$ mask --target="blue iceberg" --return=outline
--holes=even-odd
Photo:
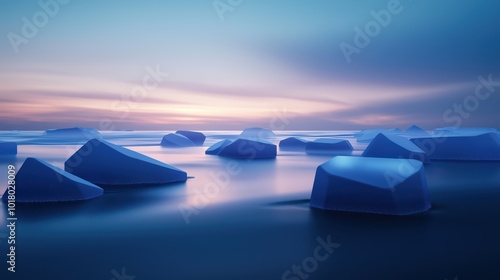
[[[268,129],[263,128],[253,127],[254,128],[250,128],[244,129],[240,135],[241,138],[262,139],[266,139],[271,138],[275,136],[274,132]]]
[[[404,131],[407,133],[426,133],[426,131],[420,127],[414,124],[415,125],[413,125],[409,127]]]
[[[156,184],[161,184],[188,180],[186,172],[144,155],[128,149],[115,145],[103,140],[94,139],[89,141],[65,162],[65,170],[73,174],[100,186]]]
[[[307,143],[305,149],[306,153],[311,154],[330,154],[343,155],[350,154],[353,150],[352,146],[348,140],[328,138],[320,138]]]
[[[444,160],[479,161],[500,161],[500,137],[498,133],[492,132],[487,133],[460,135],[452,135],[440,137],[427,137],[413,138],[410,140],[423,150],[431,160]]]
[[[275,158],[277,154],[277,146],[267,141],[261,140],[242,139],[238,139],[222,148],[218,154],[220,156],[241,159],[253,160],[254,159],[264,159]]]
[[[16,155],[17,153],[17,143],[13,142],[10,142],[0,141],[0,156],[3,155]]]
[[[191,147],[196,146],[196,144],[188,138],[186,136],[179,134],[175,134],[172,133],[165,135],[162,140],[160,145],[163,147],[177,148],[186,147]]]
[[[232,142],[231,140],[223,140],[214,144],[208,148],[205,152],[205,154],[214,155],[218,155],[223,148],[224,148]]]
[[[371,213],[393,215],[408,215],[425,211],[431,208],[426,178],[422,162],[414,160],[402,159],[376,158],[337,156],[321,165],[317,168],[310,203],[312,207],[330,210]]]
[[[447,136],[459,136],[459,135],[463,136],[470,135],[472,136],[480,134],[489,133],[494,133],[498,132],[497,130],[493,128],[471,127],[444,127],[442,128],[438,128],[433,131],[433,136],[440,136],[438,137]]]
[[[396,129],[375,129],[363,130],[359,132],[354,135],[356,137],[357,141],[362,143],[364,142],[366,143],[371,141],[380,133],[393,134],[398,135],[402,133],[403,132],[399,129],[395,128]]]
[[[206,139],[206,137],[203,133],[199,132],[189,131],[181,130],[179,130],[175,133],[182,135],[186,137],[190,140],[196,145],[198,146],[202,146],[204,143]]]
[[[54,129],[46,130],[43,135],[44,137],[53,138],[58,138],[62,140],[85,141],[96,138],[102,138],[102,134],[95,129],[91,128],[74,127],[70,128]]]
[[[290,137],[285,139],[284,139],[279,142],[279,146],[280,150],[287,151],[304,151],[306,147],[307,141],[303,139],[295,137]]]
[[[362,156],[367,157],[395,158],[400,158],[413,159],[418,160],[424,162],[430,162],[425,152],[408,139],[400,136],[381,133],[374,138],[363,152]]]
[[[42,160],[34,158],[27,158],[22,166],[16,175],[16,183],[15,202],[56,202],[86,200],[103,195],[103,189],[91,183],[69,173],[63,170],[53,166]],[[8,188],[1,199],[8,201]]]

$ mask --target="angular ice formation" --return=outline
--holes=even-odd
[[[242,159],[252,160],[253,159],[258,159],[275,158],[277,154],[277,146],[267,141],[261,140],[242,139],[238,139],[222,148],[218,154],[220,156]]]
[[[357,137],[357,142],[369,142],[373,140],[379,133],[393,134],[398,135],[402,133],[403,132],[399,129],[371,129],[367,130],[363,130],[355,134],[356,139]]]
[[[0,156],[3,155],[16,155],[17,153],[17,143],[13,142],[10,142],[0,141]]]
[[[290,137],[285,139],[284,139],[279,142],[279,146],[280,150],[287,151],[304,151],[306,147],[307,141],[303,139],[295,137]]]
[[[176,133],[184,136],[191,140],[194,144],[198,146],[202,146],[203,145],[206,138],[206,137],[203,133],[199,132],[190,131],[178,130]]]
[[[15,202],[50,202],[73,201],[89,199],[103,195],[103,189],[93,184],[56,167],[51,165],[44,161],[34,158],[27,158],[22,166],[16,174],[16,183]],[[5,202],[8,198],[8,188],[2,198]]]
[[[222,149],[228,145],[233,141],[230,140],[223,140],[214,144],[208,148],[205,152],[205,154],[214,155],[218,155]]]
[[[196,144],[188,138],[186,136],[179,134],[175,134],[171,133],[164,136],[161,142],[161,146],[164,147],[180,148],[181,147],[191,147],[196,146]]]
[[[428,137],[412,138],[411,141],[423,150],[431,160],[452,160],[475,161],[500,161],[500,138],[499,133],[491,132],[489,133],[484,133],[474,134],[470,133],[465,135],[454,135],[439,137]]]
[[[264,139],[271,138],[275,136],[274,132],[268,129],[255,127],[254,128],[250,128],[244,129],[240,135],[240,137],[244,138],[259,139]]]
[[[45,137],[49,137],[65,139],[70,140],[76,140],[87,141],[91,139],[98,138],[102,138],[102,134],[95,129],[91,128],[74,127],[70,128],[54,129],[46,130],[43,135]]]
[[[343,155],[350,154],[353,150],[352,146],[348,140],[328,138],[320,138],[307,143],[305,149],[306,153],[311,154],[330,154]]]
[[[319,166],[316,172],[310,203],[312,207],[331,210],[372,213],[394,215],[408,215],[426,211],[431,207],[423,164],[419,161],[404,159],[373,158],[359,157],[337,156]]]
[[[157,184],[161,184],[188,180],[186,172],[144,155],[128,149],[115,145],[103,140],[94,139],[89,141],[65,162],[65,170],[73,174],[100,186],[123,185]]]
[[[428,162],[429,160],[425,152],[408,139],[400,136],[381,133],[374,138],[363,152],[362,156],[367,157],[394,158],[398,158],[413,159],[418,160],[424,162]]]
[[[422,133],[427,131],[424,130],[420,127],[414,124],[415,125],[413,125],[409,127],[404,131],[407,133]]]

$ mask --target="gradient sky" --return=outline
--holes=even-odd
[[[144,1],[95,1],[71,0],[50,17],[27,42],[19,45],[17,54],[11,42],[12,33],[21,36],[25,17],[31,22],[43,10],[38,1],[0,1],[0,129],[43,129],[73,126],[83,126],[103,129],[103,121],[115,129],[241,129],[252,125],[278,129],[358,129],[378,127],[405,127],[416,123],[428,129],[454,125],[493,127],[500,128],[500,85],[481,101],[474,96],[479,76],[500,82],[500,1],[420,1],[400,0],[400,13],[391,15],[391,19],[367,45],[351,56],[348,63],[339,45],[343,42],[354,46],[355,26],[363,29],[374,18],[370,11],[386,10],[391,1],[278,0],[245,0],[219,17],[212,0]],[[170,73],[158,85],[133,101],[132,93],[148,74],[147,67]],[[463,104],[464,100],[469,102],[460,114],[454,104]],[[219,0],[224,4],[238,1]]]

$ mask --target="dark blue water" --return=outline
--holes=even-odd
[[[16,273],[7,273],[6,216],[5,205],[1,205],[0,220],[1,279],[132,279],[125,276],[135,276],[134,280],[151,279],[278,279],[295,265],[308,265],[309,272],[302,268],[302,276],[290,274],[287,279],[440,279],[500,279],[499,257],[500,245],[500,162],[434,162],[425,166],[433,209],[421,215],[401,217],[332,212],[310,209],[308,204],[316,167],[327,160],[329,156],[308,156],[303,153],[281,152],[275,160],[239,161],[204,155],[206,147],[167,149],[157,146],[164,132],[107,132],[105,138],[185,170],[192,178],[184,183],[159,186],[118,188],[107,190],[104,196],[84,202],[31,205],[17,204]],[[36,156],[59,167],[80,145],[29,142],[38,132],[10,133],[7,138],[28,143],[20,146],[18,156],[0,158],[0,189],[2,193],[6,186],[7,164],[14,164],[19,168],[26,157]],[[320,245],[318,238],[340,244],[332,251],[323,261],[313,260],[316,248]],[[340,132],[290,132],[278,134],[274,142],[291,135],[304,135],[312,139],[319,136],[339,134]],[[210,132],[206,145],[237,134],[232,132]],[[180,209],[196,209],[186,221]],[[227,168],[241,171],[227,177]],[[365,146],[354,143],[358,154]]]

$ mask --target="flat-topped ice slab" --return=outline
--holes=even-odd
[[[98,131],[96,129],[90,128],[76,127],[71,128],[51,129],[44,131],[43,137],[48,138],[58,138],[62,140],[70,140],[74,141],[76,140],[83,141],[87,141],[91,139],[98,138],[98,139],[102,138],[102,134]]]
[[[89,141],[84,145],[72,156],[65,163],[65,170],[73,174],[100,186],[132,185],[155,184],[162,184],[187,180],[187,175],[184,171],[139,153],[113,144],[102,140],[94,139]]]
[[[16,177],[15,202],[59,202],[85,200],[103,195],[103,189],[83,179],[73,175],[42,160],[34,158],[27,158],[22,166],[17,172]],[[8,201],[8,188],[1,199]]]
[[[418,160],[424,162],[429,162],[428,157],[424,151],[408,139],[404,137],[384,133],[380,133],[373,139],[363,152],[362,156],[367,157],[394,158],[398,158],[413,159]]]
[[[452,135],[440,137],[428,137],[412,138],[411,141],[423,150],[431,160],[446,160],[469,161],[500,161],[500,137],[498,133],[494,132],[487,133],[483,133],[463,135]]]
[[[231,140],[223,140],[214,144],[208,148],[205,152],[205,154],[214,155],[218,155],[223,148],[224,148],[232,142]]]
[[[337,156],[319,166],[316,171],[310,203],[312,207],[330,210],[371,213],[393,215],[408,215],[423,212],[431,208],[426,178],[422,162],[415,160],[402,159]]]
[[[344,139],[324,138],[319,138],[306,144],[305,149],[306,153],[311,154],[325,154],[346,155],[352,153],[353,148],[349,141]]]
[[[280,150],[287,151],[305,151],[306,145],[309,141],[300,138],[294,137],[289,137],[285,139],[284,139],[279,142],[279,146]]]
[[[275,158],[277,154],[277,146],[267,141],[261,140],[241,139],[237,139],[229,144],[222,148],[218,154],[220,156],[241,159],[253,160],[254,159],[264,159]]]
[[[493,128],[479,127],[441,127],[443,128],[439,128],[435,129],[432,133],[432,136],[444,137],[445,136],[465,136],[469,135],[472,136],[480,134],[489,133],[494,133],[498,132],[497,130]]]
[[[204,143],[206,139],[206,137],[203,133],[199,132],[182,130],[177,130],[176,133],[184,136],[190,140],[196,145],[198,146],[202,146]]]
[[[17,143],[13,142],[9,142],[1,141],[0,139],[0,156],[5,155],[16,155],[17,153]]]
[[[242,131],[240,135],[241,138],[260,139],[266,139],[271,138],[275,136],[274,132],[268,129],[256,127],[252,127],[254,128],[247,128]]]
[[[180,134],[177,134],[172,133],[165,135],[162,140],[160,145],[163,147],[175,148],[190,147],[197,146],[195,143],[185,136]]]

